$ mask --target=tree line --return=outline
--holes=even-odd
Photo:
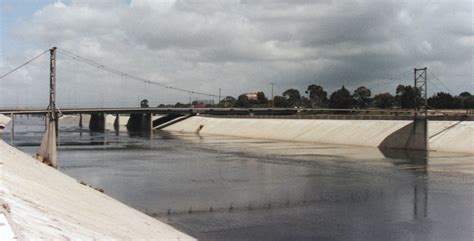
[[[420,105],[425,101],[421,97],[419,89],[409,85],[398,85],[394,95],[388,92],[378,94],[372,97],[372,93],[370,89],[364,86],[360,86],[351,92],[344,86],[330,94],[321,86],[312,84],[308,86],[304,93],[308,95],[306,96],[301,94],[299,90],[293,88],[286,90],[280,95],[274,96],[273,101],[273,107],[278,108],[300,107],[305,108],[380,108],[384,109],[391,108],[399,108],[410,109]],[[470,109],[474,108],[474,96],[467,92],[463,92],[456,96],[443,92],[439,92],[430,97],[427,101],[429,108],[438,109],[462,109],[460,108]],[[256,107],[254,108],[272,106],[272,101],[267,98],[263,92],[256,92],[256,98],[249,98],[246,94],[242,94],[235,98],[231,96],[227,96],[219,102],[219,106],[228,108],[237,107],[243,108]]]
[[[254,98],[249,98],[247,94],[242,94],[237,97],[229,96],[224,97],[218,104],[219,107],[230,108],[267,108],[272,106],[276,108],[327,108],[350,109],[355,108],[359,109],[368,108],[379,108],[384,109],[395,108],[412,109],[416,106],[419,107],[424,101],[420,94],[420,90],[410,85],[398,85],[395,91],[395,96],[388,92],[380,93],[372,97],[372,93],[370,89],[364,86],[360,86],[351,92],[344,85],[339,89],[329,94],[322,86],[313,84],[308,86],[304,92],[307,96],[301,94],[299,90],[292,88],[286,90],[280,95],[274,96],[273,101],[268,99],[263,92],[256,92]],[[464,92],[454,96],[448,93],[442,92],[438,92],[427,99],[428,107],[432,109],[474,109],[474,95],[468,92]],[[194,106],[199,101],[195,101],[191,103],[177,103],[173,105],[167,105],[161,104],[157,107],[170,107],[185,108]],[[205,107],[217,107],[214,105],[210,104]]]

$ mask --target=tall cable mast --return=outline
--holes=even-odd
[[[427,93],[427,67],[423,67],[425,68],[415,68],[414,71],[414,82],[415,94],[416,92],[414,103],[415,101],[415,107],[414,105],[415,112],[415,116],[417,116],[419,111],[422,111],[422,115],[426,118],[428,114]],[[422,99],[421,103],[417,103],[419,102],[418,97],[418,92],[419,92]]]

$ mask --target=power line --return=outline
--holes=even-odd
[[[111,73],[139,81],[149,84],[159,86],[165,88],[183,92],[190,94],[195,94],[207,96],[212,97],[218,97],[218,95],[211,94],[202,92],[194,91],[186,89],[175,87],[157,82],[153,81],[140,77],[124,72],[114,68],[109,67],[91,60],[80,56],[68,51],[58,48],[58,51],[62,54],[71,58],[75,60],[95,67]]]
[[[45,51],[36,56],[32,58],[26,62],[11,70],[4,74],[0,76],[0,80],[1,79],[7,76],[21,68],[29,64],[43,55],[48,52],[49,52],[49,50],[45,50]]]

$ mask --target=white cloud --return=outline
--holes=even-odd
[[[294,87],[303,91],[308,84],[319,83],[331,90],[343,84],[351,88],[393,76],[413,68],[433,64],[439,77],[457,92],[464,90],[473,91],[472,74],[472,4],[468,1],[457,1],[453,4],[430,2],[430,8],[423,8],[423,2],[375,1],[203,1],[182,0],[172,1],[133,0],[129,2],[118,1],[74,1],[70,4],[52,3],[37,11],[30,20],[19,26],[16,36],[9,36],[25,46],[25,50],[37,50],[48,46],[57,46],[118,69],[175,86],[203,92],[217,93],[218,88],[223,88],[223,94],[237,95],[242,92],[259,89],[268,90],[268,83],[275,82],[280,89]],[[61,63],[61,82],[66,90],[69,83],[80,92],[90,88],[97,90],[95,94],[87,94],[88,101],[98,101],[106,91],[106,102],[112,102],[124,97],[114,93],[128,96],[125,101],[134,104],[146,93],[152,103],[186,101],[190,98],[203,98],[195,95],[182,94],[132,81],[106,74],[87,66],[80,66],[64,58]],[[18,53],[13,54],[15,50],[3,49],[7,57],[0,64],[2,71],[20,61]],[[36,71],[21,74],[26,79],[39,79]],[[15,86],[1,87],[0,92],[7,92]],[[47,79],[30,86],[44,85]],[[20,56],[27,57],[27,51]]]

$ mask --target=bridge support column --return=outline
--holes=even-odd
[[[415,117],[413,122],[398,130],[388,136],[383,140],[379,146],[381,148],[392,148],[412,150],[428,151],[428,122],[427,118]]]
[[[12,112],[11,117],[11,141],[13,142],[15,135],[15,116]]]
[[[153,127],[152,116],[151,112],[147,114],[131,114],[129,120],[127,124],[127,128],[130,130],[139,131],[151,131]]]
[[[413,149],[418,150],[428,150],[428,120],[425,116],[425,118],[415,118],[413,124],[413,130],[412,137],[409,141],[408,145],[414,147]]]
[[[105,115],[104,113],[101,113],[97,114],[91,114],[89,125],[89,129],[92,131],[96,131],[101,132],[105,131]]]
[[[53,119],[49,118],[47,121],[47,126],[45,135],[43,137],[40,147],[39,151],[36,156],[36,159],[53,167],[57,167],[57,155],[56,138],[57,134],[56,129],[56,125],[57,119]],[[50,114],[50,116],[55,116],[54,114]]]
[[[82,114],[79,114],[79,127],[82,128],[83,126],[83,118]]]
[[[118,114],[116,114],[116,117],[114,121],[114,126],[115,130],[119,130],[120,126],[120,115]]]

